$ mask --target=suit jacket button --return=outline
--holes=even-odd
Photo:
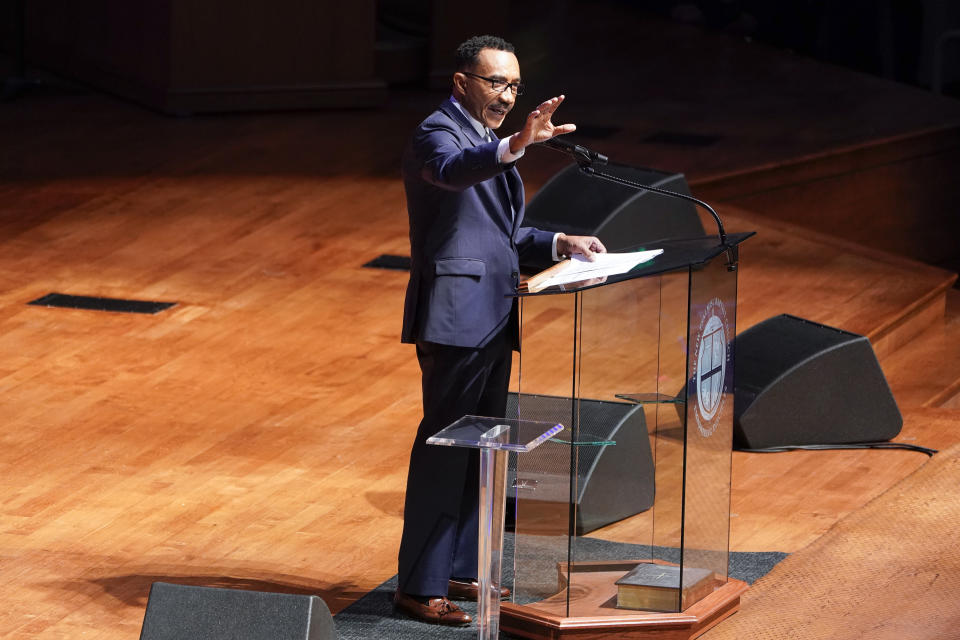
[[[513,271],[511,275],[514,279],[518,278],[519,274],[517,271]]]

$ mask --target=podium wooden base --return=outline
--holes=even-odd
[[[731,579],[682,613],[660,613],[615,609],[617,587],[609,577],[600,572],[578,576],[571,605],[578,615],[568,618],[565,592],[528,606],[505,602],[501,604],[500,629],[516,636],[533,640],[584,640],[616,638],[620,640],[689,640],[698,636],[738,610],[741,596],[749,587],[745,582]]]

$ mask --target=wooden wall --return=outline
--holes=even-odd
[[[960,217],[956,213],[960,195],[960,130],[954,125],[875,141],[808,157],[754,168],[691,183],[708,200],[736,205],[778,220],[800,225],[860,244],[932,264],[952,265],[960,255]]]
[[[489,34],[505,37],[509,25],[510,3],[506,0],[494,0],[484,3],[482,11],[468,11],[460,4],[446,0],[433,0],[431,11],[431,30],[429,60],[429,85],[433,88],[449,88],[454,70],[454,53],[458,45],[471,36]]]
[[[26,6],[26,58],[34,64],[168,113],[375,106],[385,98],[385,84],[374,76],[376,0],[341,2],[334,0],[205,0],[201,2],[179,0],[34,0]],[[3,15],[13,15],[14,0],[3,0],[0,6]]]

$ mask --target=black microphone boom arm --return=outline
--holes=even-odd
[[[585,174],[639,190],[644,190],[682,199],[692,202],[706,209],[712,216],[718,228],[718,234],[723,245],[727,244],[726,234],[721,219],[715,210],[707,203],[691,196],[655,187],[644,185],[622,178],[601,172],[594,169],[594,165],[603,165],[608,164],[609,160],[607,156],[593,151],[561,137],[555,137],[538,144],[571,156]]]
[[[641,184],[595,170],[591,165],[580,164],[581,171],[587,175],[599,178],[625,186],[631,187],[640,190],[644,190],[682,199],[692,202],[706,209],[712,216],[718,228],[718,234],[722,244],[727,245],[727,238],[723,224],[717,212],[707,203],[692,196],[651,186]]]

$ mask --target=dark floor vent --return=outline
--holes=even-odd
[[[51,293],[28,303],[29,305],[51,307],[102,311],[113,312],[149,314],[156,314],[177,304],[170,302],[145,301],[98,297],[70,295],[59,293]]]
[[[403,271],[410,271],[411,261],[410,256],[404,256],[390,255],[384,254],[364,264],[363,267]]]

